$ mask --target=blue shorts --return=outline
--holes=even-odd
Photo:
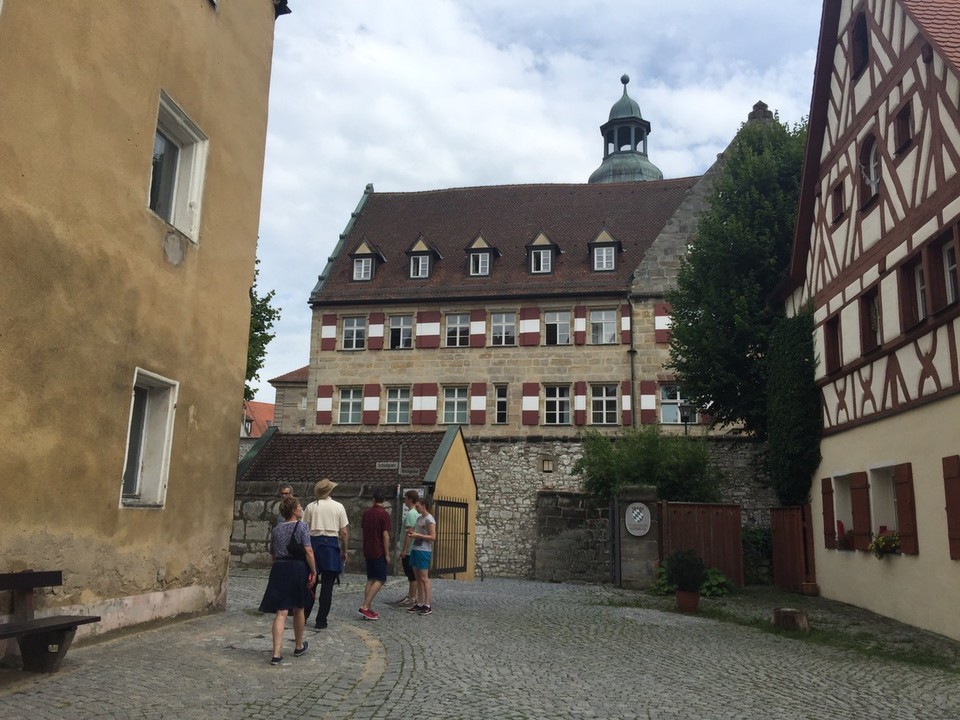
[[[386,557],[380,557],[378,558],[366,558],[366,572],[368,580],[374,580],[385,584],[387,577],[387,564]]]
[[[414,569],[425,570],[429,570],[431,562],[432,551],[420,550],[413,549],[410,554],[410,564]]]

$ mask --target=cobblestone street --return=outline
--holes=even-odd
[[[400,599],[406,585],[393,578],[373,606],[383,615],[379,622],[363,621],[357,613],[363,578],[351,575],[335,593],[329,630],[306,633],[311,646],[305,656],[293,658],[292,630],[288,629],[284,664],[269,666],[271,617],[255,612],[266,580],[263,571],[240,571],[231,576],[228,612],[173,623],[71,648],[58,675],[30,675],[17,670],[0,670],[0,718],[387,718],[597,718],[876,719],[911,718],[953,720],[960,718],[960,675],[874,658],[863,654],[794,640],[748,627],[652,609],[624,607],[609,604],[621,591],[599,586],[546,584],[514,580],[434,583],[434,615],[419,618],[384,602]]]

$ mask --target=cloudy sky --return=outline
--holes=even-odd
[[[293,13],[277,20],[259,245],[259,293],[276,290],[274,304],[283,310],[257,384],[257,400],[274,402],[274,390],[266,381],[309,363],[310,338],[309,294],[368,182],[378,191],[416,191],[478,185],[585,181],[603,158],[599,127],[622,92],[621,75],[630,75],[628,90],[652,125],[648,156],[668,178],[701,174],[730,140],[756,100],[762,100],[793,125],[808,113],[820,12],[816,0],[673,0],[669,2],[592,0],[290,0]]]

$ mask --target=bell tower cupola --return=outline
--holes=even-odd
[[[624,87],[622,96],[611,108],[608,120],[600,129],[604,144],[603,162],[590,176],[588,183],[604,183],[658,180],[663,178],[662,172],[650,162],[647,156],[647,139],[651,131],[651,123],[642,117],[638,103],[629,96],[626,87],[630,80],[629,76],[625,74],[620,79]]]

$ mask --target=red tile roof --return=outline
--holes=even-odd
[[[442,442],[445,431],[433,432],[391,433],[327,433],[275,434],[260,450],[240,479],[244,481],[273,483],[314,483],[325,477],[338,483],[411,484],[422,481]],[[399,475],[397,467],[378,469],[377,463],[399,463],[402,454],[403,475]]]
[[[271,384],[278,383],[306,383],[308,380],[309,365],[308,365],[269,380],[267,381]]]
[[[604,184],[539,184],[461,188],[409,193],[369,193],[311,301],[324,304],[458,298],[522,297],[579,294],[622,294],[628,289],[630,277],[698,177],[658,181]],[[562,250],[551,274],[529,274],[526,248],[541,232]],[[623,246],[614,272],[592,272],[589,245],[604,229]],[[406,251],[420,237],[443,257],[435,265],[428,280],[409,279],[409,261]],[[352,253],[364,239],[383,253],[386,263],[379,264],[371,281],[352,281]],[[488,277],[469,277],[467,246],[479,235],[498,251]]]
[[[960,72],[960,0],[900,0],[908,13],[918,26],[921,32],[952,67],[955,72]]]
[[[245,401],[244,406],[245,421],[251,421],[251,430],[247,437],[254,438],[259,438],[273,424],[275,415],[275,404],[256,401]]]

